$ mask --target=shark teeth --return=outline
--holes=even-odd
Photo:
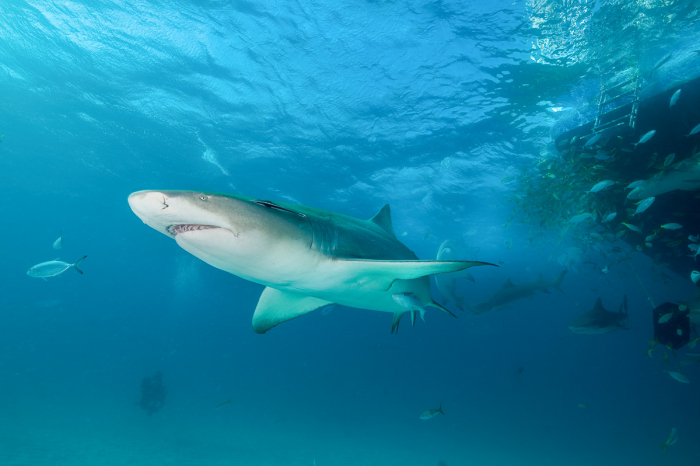
[[[209,225],[189,224],[179,224],[175,225],[170,225],[167,229],[168,233],[174,236],[180,233],[185,233],[183,232],[202,230],[213,229],[220,228],[218,227]]]

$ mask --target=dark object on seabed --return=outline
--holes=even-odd
[[[163,407],[165,398],[167,394],[167,389],[163,386],[162,379],[162,374],[159,370],[153,377],[145,377],[141,383],[141,398],[140,405],[142,409],[146,410],[148,415],[150,415],[158,411]]]
[[[690,341],[690,323],[688,310],[680,311],[678,305],[667,302],[655,308],[653,312],[654,337],[660,344],[669,345],[674,349],[679,349]],[[659,324],[660,317],[672,313],[670,319]]]

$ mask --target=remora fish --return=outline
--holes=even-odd
[[[88,256],[84,256],[72,264],[57,260],[40,263],[30,268],[27,272],[28,276],[45,279],[49,277],[53,277],[61,274],[70,268],[73,268],[82,275],[83,273],[77,265]]]
[[[537,280],[533,282],[520,285],[514,285],[510,279],[506,280],[499,291],[486,300],[471,307],[470,310],[475,314],[481,314],[496,309],[503,308],[508,304],[516,300],[529,297],[538,291],[549,293],[548,288],[552,287],[562,292],[560,286],[568,270],[564,270],[551,282],[545,282],[540,274]]]
[[[176,241],[179,246],[210,265],[248,280],[266,286],[257,305],[252,321],[253,329],[261,334],[281,323],[332,303],[353,307],[393,313],[392,331],[398,330],[400,318],[407,311],[391,297],[397,293],[411,293],[425,306],[431,306],[453,315],[431,298],[429,275],[462,270],[470,267],[491,264],[473,261],[422,261],[396,238],[393,230],[389,205],[384,206],[371,220],[362,220],[333,212],[304,206],[260,200],[248,197],[189,191],[140,191],[130,195],[128,201],[135,214],[150,227]]]
[[[569,327],[572,332],[582,334],[606,334],[621,329],[626,329],[625,324],[628,318],[627,307],[627,296],[625,295],[622,303],[618,312],[611,312],[604,309],[601,298],[598,298],[592,310],[583,314],[573,321]]]
[[[634,188],[626,197],[631,200],[639,200],[655,196],[676,190],[694,191],[700,189],[700,156],[696,155],[675,164],[668,169],[653,176]]]
[[[442,410],[441,406],[441,402],[440,405],[438,409],[430,409],[426,410],[421,414],[420,419],[423,420],[427,420],[435,417],[439,414],[445,414]]]
[[[466,306],[462,297],[456,293],[457,279],[466,279],[475,282],[473,277],[466,269],[459,272],[447,274],[439,274],[434,277],[437,288],[441,293],[444,304],[451,302],[455,304],[460,310],[464,310]],[[445,240],[439,248],[436,259],[439,261],[451,260],[456,258],[459,246],[454,240]]]
[[[394,301],[411,312],[411,322],[413,327],[415,324],[416,313],[419,312],[421,318],[425,323],[425,310],[421,302],[417,298],[416,296],[411,293],[396,293],[392,295]]]

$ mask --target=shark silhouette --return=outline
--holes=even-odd
[[[633,200],[644,199],[672,191],[677,190],[694,191],[700,189],[700,154],[695,155],[673,165],[661,172],[644,181],[641,185],[634,188],[627,196],[628,199]]]
[[[549,293],[548,288],[552,287],[562,292],[560,286],[568,270],[563,270],[552,282],[545,282],[540,274],[536,281],[520,285],[515,285],[510,279],[506,279],[501,288],[493,295],[484,301],[469,307],[474,314],[481,314],[492,310],[505,308],[510,303],[519,299],[531,297],[537,291]]]
[[[254,313],[252,321],[254,331],[262,334],[280,323],[333,303],[353,307],[393,313],[392,333],[397,330],[401,317],[408,311],[415,318],[415,306],[430,306],[455,316],[432,299],[428,275],[462,270],[470,267],[491,264],[473,261],[422,261],[395,237],[389,208],[386,204],[371,220],[363,220],[320,209],[235,195],[189,191],[140,191],[129,195],[129,205],[136,215],[150,227],[176,241],[179,246],[210,265],[245,279],[265,286]]]
[[[608,311],[603,307],[601,298],[598,298],[593,309],[583,314],[573,321],[569,327],[572,332],[582,334],[606,334],[621,329],[628,329],[625,325],[628,318],[627,307],[627,296],[625,295],[622,303],[618,312],[614,312]]]

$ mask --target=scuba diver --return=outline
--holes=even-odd
[[[159,370],[153,377],[145,377],[141,383],[141,398],[140,405],[142,409],[146,410],[149,416],[158,411],[163,407],[165,397],[167,393],[167,389],[163,386],[162,379],[162,374]]]

